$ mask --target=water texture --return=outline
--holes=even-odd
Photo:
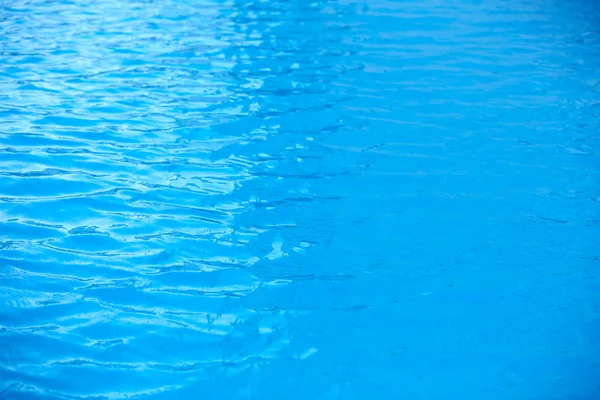
[[[0,0],[0,399],[234,399],[585,400],[600,399],[600,173],[600,3],[590,0],[227,1],[191,0],[129,1],[119,0]]]

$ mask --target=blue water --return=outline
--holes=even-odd
[[[0,399],[284,399],[510,400],[596,400],[600,398],[600,3],[590,0],[227,1],[191,0],[133,1],[115,0],[0,0]]]

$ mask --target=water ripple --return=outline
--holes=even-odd
[[[598,151],[600,10],[594,1],[537,2],[532,0],[319,1],[235,0],[98,1],[0,0],[0,397],[8,399],[173,399],[177,398],[328,399],[438,398],[535,399],[596,398],[598,363],[585,354],[596,354],[597,289]]]

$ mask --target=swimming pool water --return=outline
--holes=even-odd
[[[592,400],[600,398],[599,294],[600,4],[591,0],[256,1],[192,0],[132,1],[0,0],[0,399],[241,399]]]

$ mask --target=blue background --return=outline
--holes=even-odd
[[[598,153],[600,146],[600,4],[591,0],[227,1],[108,1],[0,1],[0,399],[229,399],[592,400],[600,398],[599,293],[600,231]]]

